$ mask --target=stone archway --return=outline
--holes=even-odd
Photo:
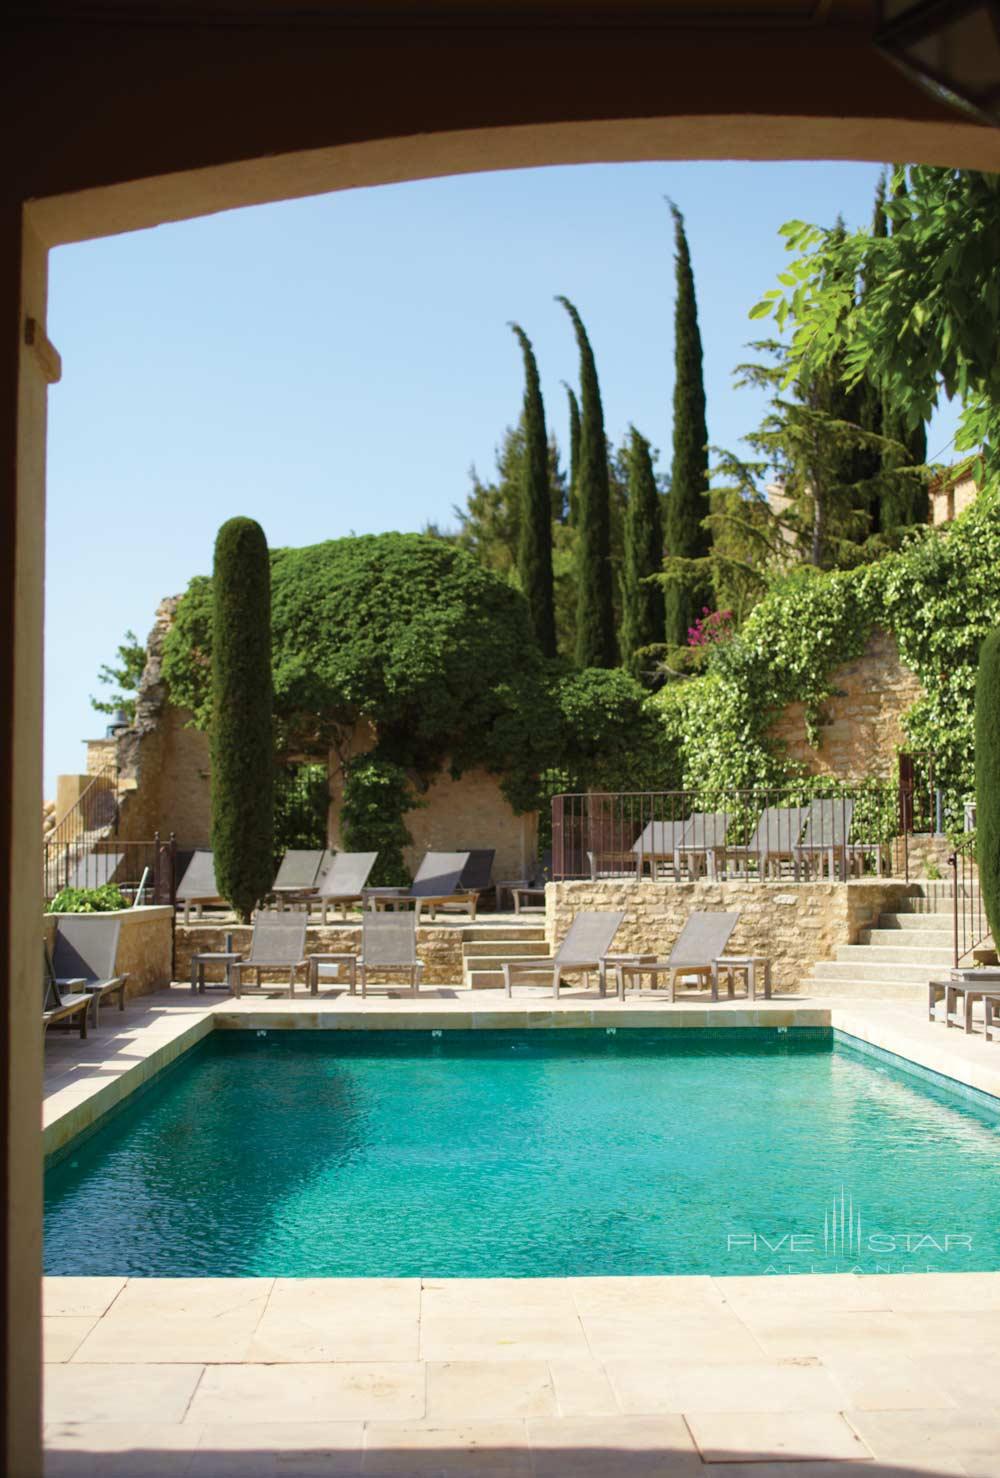
[[[313,0],[288,21],[281,0],[38,0],[18,6],[0,99],[8,164],[0,208],[0,274],[6,347],[0,357],[0,436],[3,498],[0,531],[0,705],[4,759],[0,774],[0,944],[5,966],[2,1043],[3,1277],[0,1294],[5,1356],[3,1471],[20,1478],[40,1474],[39,1415],[41,1192],[38,1117],[42,1060],[37,1005],[37,879],[40,875],[42,622],[46,392],[59,364],[46,335],[46,261],[50,247],[256,203],[420,177],[545,164],[671,158],[802,158],[899,159],[1000,168],[1000,135],[956,118],[892,69],[871,45],[875,7],[871,0],[726,0],[694,6],[662,0],[589,0],[430,1],[418,12],[396,0],[370,0],[362,11],[341,0]],[[308,303],[288,306],[308,326]]]

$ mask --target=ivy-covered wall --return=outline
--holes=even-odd
[[[739,633],[727,643],[712,649],[704,675],[665,688],[655,700],[677,754],[684,785],[708,794],[729,788],[782,784],[801,778],[805,767],[794,762],[771,731],[777,716],[791,703],[802,702],[812,741],[820,743],[823,704],[832,696],[832,678],[838,666],[861,656],[877,626],[894,636],[902,662],[915,674],[923,691],[902,721],[908,747],[934,755],[937,778],[944,791],[949,824],[960,824],[963,798],[973,789],[973,707],[978,650],[984,635],[1000,623],[1000,498],[985,492],[971,509],[945,530],[916,529],[902,550],[854,571],[823,573],[804,568],[773,591],[756,607]]]

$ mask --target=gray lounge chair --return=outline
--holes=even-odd
[[[346,919],[347,906],[361,904],[371,871],[377,860],[378,852],[351,853],[338,851],[333,857],[328,867],[320,874],[316,889],[304,898],[308,908],[313,903],[318,903],[322,910],[322,920],[326,925],[329,907],[339,908]]]
[[[648,970],[651,963],[656,972],[668,974],[668,1000],[673,1003],[677,978],[692,975],[711,980],[715,976],[716,962],[725,955],[725,949],[740,917],[740,912],[696,911],[689,916],[666,962],[645,962],[644,968]],[[617,986],[619,997],[624,998],[624,980],[629,971],[618,968],[617,973]]]
[[[272,892],[277,895],[306,892],[316,889],[319,878],[329,865],[330,857],[325,849],[293,849],[285,851],[272,887]]]
[[[479,893],[464,888],[461,879],[469,860],[469,852],[428,852],[423,859],[410,888],[377,888],[365,890],[365,898],[375,909],[396,908],[405,903],[414,902],[418,921],[425,907],[433,921],[437,909],[444,904],[461,904],[473,920],[475,916]]]
[[[362,933],[362,950],[357,962],[357,972],[360,983],[362,997],[366,997],[369,971],[385,972],[402,971],[408,975],[411,994],[418,995],[423,963],[416,955],[416,910],[384,912],[368,910],[363,914]]]
[[[848,856],[848,840],[853,820],[855,800],[845,797],[814,799],[808,806],[804,831],[795,852],[796,861],[807,874],[822,876],[825,866],[831,879],[839,876],[846,881]]]
[[[638,871],[641,878],[644,865],[649,864],[651,876],[655,879],[668,863],[675,877],[679,876],[680,860],[679,849],[688,825],[688,819],[674,820],[649,821],[631,849],[638,859]]]
[[[751,862],[756,862],[758,877],[762,879],[773,874],[780,877],[783,863],[788,862],[797,875],[798,867],[796,854],[808,811],[806,806],[768,807],[760,815],[753,834],[745,847],[726,845],[724,855],[727,869],[738,875],[747,876]]]
[[[125,854],[121,852],[92,852],[80,857],[70,870],[64,886],[75,889],[96,888],[112,882],[123,860]]]
[[[304,912],[259,910],[254,918],[250,951],[246,957],[229,963],[230,981],[236,998],[247,992],[276,992],[277,986],[264,986],[261,982],[261,972],[288,971],[287,995],[293,997],[297,969],[308,970],[308,962],[305,957],[305,946],[308,915]],[[243,985],[243,972],[256,971],[256,982],[254,986]]]
[[[567,933],[554,956],[549,958],[523,959],[504,962],[502,967],[506,994],[511,997],[515,975],[551,973],[553,995],[558,996],[563,974],[584,973],[584,989],[589,988],[589,976],[592,971],[597,971],[600,993],[605,994],[607,958],[614,937],[624,918],[624,911],[582,911],[575,916]]]
[[[496,854],[494,848],[480,848],[468,850],[468,861],[463,869],[460,879],[460,887],[470,893],[475,893],[480,897],[484,894],[495,890],[492,873]]]
[[[587,850],[587,856],[591,881],[627,878],[637,880],[641,877],[642,858],[633,851],[619,852],[608,850],[595,851]]]
[[[195,850],[176,889],[176,902],[184,907],[184,922],[189,922],[191,905],[195,906],[197,917],[201,917],[202,909],[205,904],[224,906],[226,902],[219,893],[214,870],[214,854],[207,850]]]
[[[93,1025],[98,1026],[100,1004],[106,997],[117,996],[120,1011],[124,1011],[128,973],[115,974],[116,961],[121,923],[120,918],[98,914],[68,914],[57,916],[52,964],[54,978],[59,989],[74,987],[85,981],[85,992],[91,997]]]
[[[74,1017],[78,1018],[79,1033],[81,1038],[87,1038],[87,1020],[92,997],[90,993],[79,990],[85,983],[82,978],[67,979],[60,983],[55,977],[47,946],[43,946],[43,1032],[50,1024],[62,1021],[70,1022]]]

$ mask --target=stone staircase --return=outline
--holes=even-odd
[[[881,914],[875,927],[861,930],[858,943],[838,947],[836,959],[817,962],[805,988],[812,994],[884,999],[925,1000],[928,980],[947,975],[953,964],[953,939],[952,884],[931,882],[919,885],[921,892],[905,900],[899,912]]]
[[[503,989],[502,964],[519,958],[542,958],[550,956],[550,949],[546,940],[544,922],[488,924],[483,918],[483,932],[466,930],[462,946],[463,968],[463,984],[470,989]]]

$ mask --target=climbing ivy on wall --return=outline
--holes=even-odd
[[[705,792],[793,782],[803,774],[768,732],[778,713],[790,702],[804,702],[811,741],[821,743],[820,709],[829,697],[836,667],[861,655],[876,625],[895,636],[903,662],[917,675],[925,691],[903,720],[908,746],[932,752],[951,821],[960,816],[962,800],[973,788],[973,712],[978,650],[984,635],[1000,621],[1000,498],[986,491],[972,508],[945,531],[916,529],[900,551],[854,571],[825,573],[801,570],[774,589],[753,611],[739,633],[729,642],[711,650],[705,675],[663,689],[655,699],[672,743],[676,745],[684,786]]]

